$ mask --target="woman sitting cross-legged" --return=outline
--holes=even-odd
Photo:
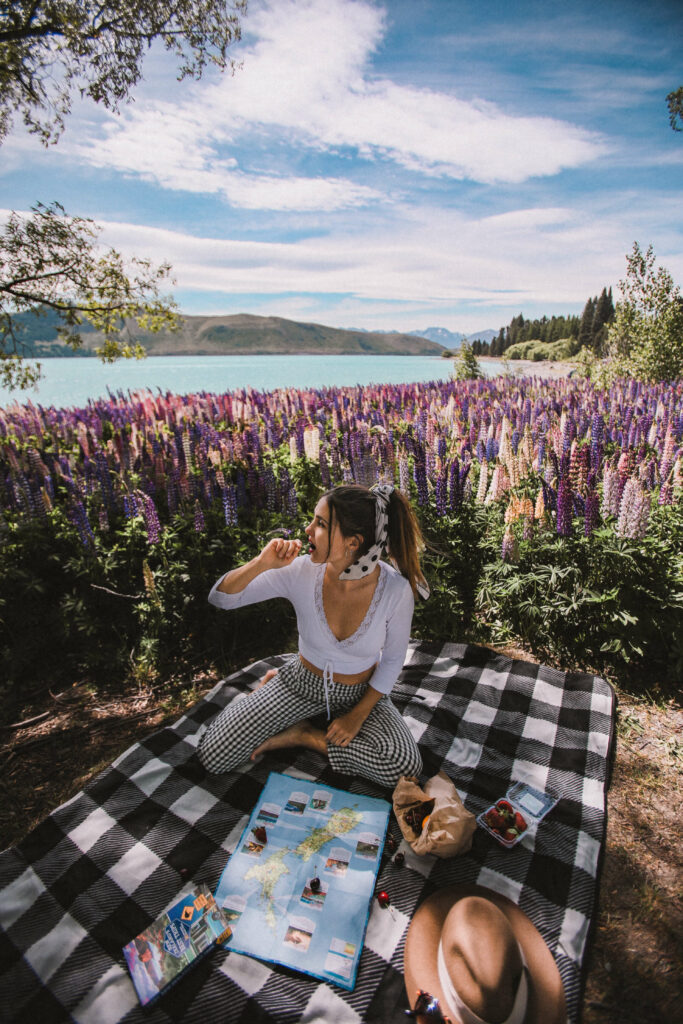
[[[276,597],[288,598],[296,610],[300,650],[274,676],[247,696],[231,703],[208,727],[200,739],[198,757],[209,772],[226,772],[271,749],[304,746],[326,756],[335,771],[359,775],[392,789],[401,775],[419,775],[423,765],[414,739],[389,696],[403,665],[410,637],[415,592],[429,593],[419,565],[420,530],[408,500],[395,488],[382,484],[371,489],[351,484],[335,488],[321,497],[306,531],[309,553],[301,556],[301,540],[272,539],[255,558],[223,576],[213,587],[208,600],[219,608],[232,609]],[[317,728],[311,720],[325,712],[327,729]],[[380,559],[384,549],[394,565]]]

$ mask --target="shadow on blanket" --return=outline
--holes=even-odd
[[[85,1024],[115,1021],[250,1022],[395,1022],[406,1005],[402,977],[403,943],[412,912],[427,895],[448,883],[477,884],[499,891],[519,905],[542,933],[557,962],[565,987],[569,1022],[578,1022],[584,981],[586,950],[596,905],[606,822],[606,797],[613,747],[614,695],[603,679],[508,659],[473,646],[412,644],[393,696],[421,748],[427,778],[444,768],[470,810],[477,814],[519,779],[556,792],[562,799],[533,835],[529,834],[512,850],[504,849],[478,828],[471,853],[451,860],[419,859],[409,851],[401,870],[385,854],[377,883],[391,894],[393,915],[373,904],[355,990],[351,992],[220,949],[204,959],[150,1009],[141,1011],[120,949],[148,925],[191,880],[215,886],[271,771],[287,772],[354,792],[389,798],[389,793],[359,779],[334,774],[319,756],[305,751],[275,751],[256,765],[224,776],[206,776],[195,757],[199,728],[284,655],[256,663],[220,684],[177,722],[132,747],[79,794],[51,814],[23,842],[0,855],[0,1001],[7,1020],[47,1023],[71,1019]]]

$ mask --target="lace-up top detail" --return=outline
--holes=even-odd
[[[370,605],[361,623],[354,633],[340,641],[330,628],[324,609],[323,588],[326,565],[323,564],[317,567],[318,571],[314,591],[316,611],[320,620],[323,629],[333,643],[342,649],[351,647],[366,634],[372,623],[375,612],[381,600],[386,585],[387,573],[380,562],[380,573]]]

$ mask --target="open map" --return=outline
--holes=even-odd
[[[348,989],[353,989],[391,807],[390,803],[272,772],[247,825],[220,879],[215,900],[223,908],[233,933],[226,948],[293,968]]]

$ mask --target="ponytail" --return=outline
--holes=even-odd
[[[400,491],[394,488],[389,496],[387,512],[387,554],[401,573],[408,581],[415,597],[422,589],[423,597],[429,591],[420,566],[419,556],[425,545],[418,522],[409,501]],[[338,485],[322,496],[327,501],[329,510],[329,538],[337,525],[344,537],[359,536],[363,538],[358,554],[362,559],[375,542],[377,498],[369,488],[358,484]]]
[[[388,554],[404,577],[408,580],[415,598],[418,594],[418,587],[425,587],[426,583],[420,564],[420,553],[424,548],[424,542],[418,521],[410,503],[400,490],[394,489],[390,497],[388,514]]]

